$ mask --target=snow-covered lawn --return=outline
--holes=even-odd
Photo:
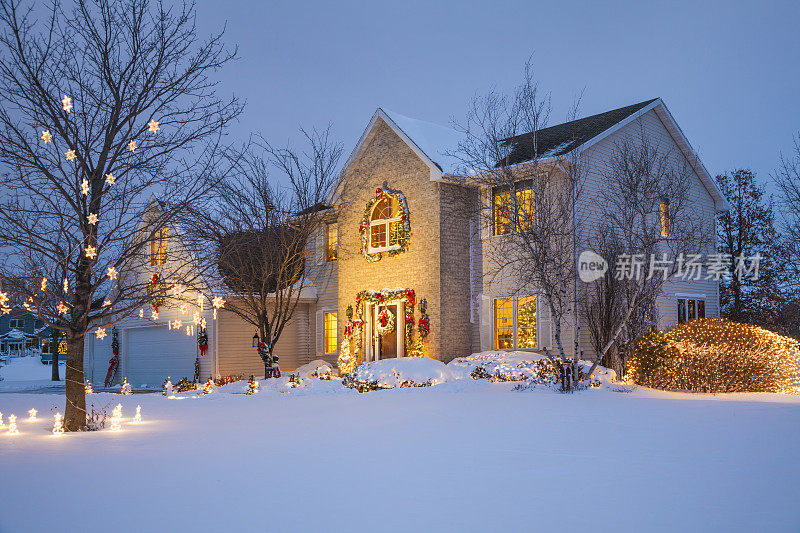
[[[545,389],[513,391],[514,384],[462,378],[427,387],[394,389],[360,394],[334,381],[307,380],[289,390],[286,377],[263,384],[260,394],[244,395],[245,383],[229,384],[204,397],[193,391],[170,399],[158,394],[98,394],[87,397],[95,408],[123,404],[123,429],[50,437],[53,409],[63,410],[65,400],[58,394],[0,394],[0,412],[17,415],[20,435],[10,436],[0,429],[0,475],[4,481],[0,505],[0,531],[296,531],[800,531],[800,397],[763,394],[710,396],[623,389],[613,385],[568,395]],[[130,424],[137,404],[142,406],[143,424]],[[31,407],[39,409],[39,422],[24,422]]]
[[[61,382],[51,382],[52,366],[42,364],[40,356],[26,356],[24,357],[9,357],[4,365],[0,366],[0,393],[7,392],[53,389],[63,390],[64,386],[63,381],[64,377],[65,365],[63,358],[60,362],[59,375]]]

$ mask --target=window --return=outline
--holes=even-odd
[[[506,187],[496,187],[492,190],[493,226],[493,235],[507,234],[513,228],[522,231],[530,229],[533,223],[535,201],[532,181],[526,180],[514,184],[513,188],[515,192],[515,201],[512,202],[510,189]]]
[[[338,229],[336,223],[329,223],[326,228],[325,249],[325,258],[326,262],[336,261],[338,257]]]
[[[12,328],[22,328],[23,326],[23,319],[19,318],[15,319],[9,319],[9,327]]]
[[[326,312],[324,315],[324,351],[329,354],[337,352],[338,341],[337,337],[338,333],[337,328],[337,313],[333,312]]]
[[[370,226],[369,253],[379,252],[394,249],[398,249],[400,246],[399,242],[400,226],[402,219],[400,206],[390,198],[382,198],[374,206],[370,219]]]
[[[161,265],[166,263],[167,245],[167,228],[162,228],[155,232],[150,244],[150,265],[153,266]]]
[[[664,199],[660,205],[661,237],[671,237],[671,217],[669,201],[668,199]]]
[[[504,299],[494,299],[494,325],[495,349],[509,349],[513,348],[513,302],[509,297]]]
[[[677,316],[679,324],[687,321],[705,317],[705,299],[682,298],[678,298],[677,303]]]
[[[494,299],[494,349],[536,349],[538,344],[537,339],[537,315],[536,311],[537,297],[533,296]]]

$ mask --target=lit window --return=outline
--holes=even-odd
[[[156,231],[150,243],[150,265],[153,266],[161,265],[166,263],[167,247],[167,228],[162,228]]]
[[[519,231],[525,231],[532,228],[534,219],[534,208],[535,204],[534,193],[531,180],[514,183],[513,189],[515,193],[513,202],[509,187],[495,187],[492,191],[492,205],[493,235],[507,234],[513,228]]]
[[[509,349],[513,348],[513,303],[511,298],[494,299],[494,313],[495,349]]]
[[[517,349],[532,349],[536,348],[537,339],[536,320],[536,296],[530,296],[526,297],[521,297],[517,298],[516,328],[517,334]]]
[[[326,228],[325,251],[325,258],[326,262],[336,261],[338,257],[338,231],[336,223],[329,223]]]
[[[661,202],[660,207],[661,235],[663,237],[671,237],[671,217],[669,201],[666,199]]]
[[[326,312],[324,315],[324,343],[325,353],[335,353],[337,350],[338,341],[337,343],[337,313]]]
[[[370,219],[370,231],[369,252],[374,253],[399,248],[399,241],[401,218],[401,214],[399,206],[389,198],[382,198],[374,206]]]
[[[695,299],[679,298],[677,301],[677,318],[679,324],[687,321],[701,318],[705,318],[705,301],[702,299]]]

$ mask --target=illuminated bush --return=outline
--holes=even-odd
[[[704,318],[678,325],[666,333],[656,331],[643,336],[637,342],[629,361],[627,378],[638,384],[654,388],[700,392],[796,392],[798,381],[798,341],[755,326],[714,318]]]

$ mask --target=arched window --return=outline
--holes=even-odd
[[[377,202],[373,208],[370,218],[370,235],[368,253],[375,253],[400,248],[399,239],[399,231],[402,218],[400,206],[390,198],[384,197]]]

